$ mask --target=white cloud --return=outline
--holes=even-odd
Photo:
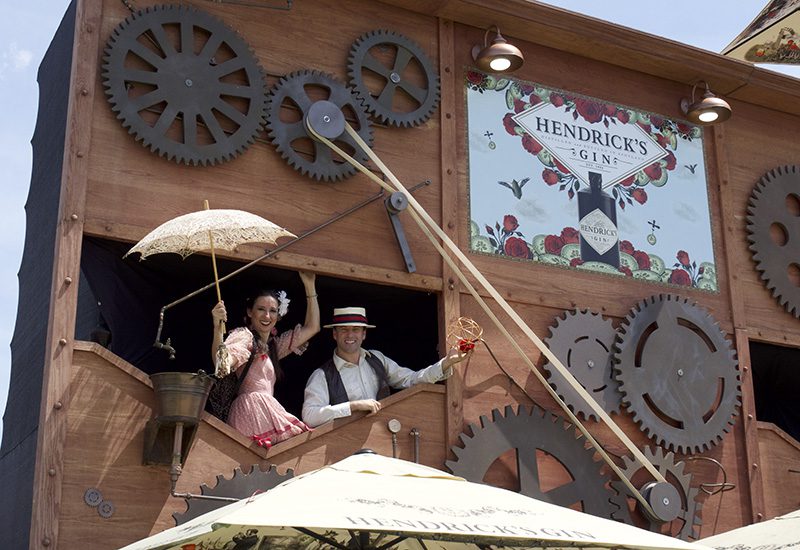
[[[5,79],[6,75],[9,71],[18,72],[25,70],[30,66],[34,56],[32,51],[25,49],[20,49],[16,43],[10,43],[0,55],[0,80]]]

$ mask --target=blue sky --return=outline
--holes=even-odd
[[[2,185],[4,199],[0,205],[0,411],[4,411],[10,371],[10,346],[17,310],[18,282],[17,278],[25,236],[25,211],[31,167],[31,140],[38,109],[38,85],[36,81],[38,66],[68,5],[66,0],[27,0],[23,2],[5,2],[4,16],[0,21],[0,154],[0,164],[5,175]],[[732,2],[728,0],[674,0],[668,4],[635,0],[564,0],[545,2],[552,5],[609,21],[710,51],[719,52],[755,17],[767,1]],[[764,66],[800,79],[800,66]]]

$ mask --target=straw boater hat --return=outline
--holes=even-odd
[[[330,328],[340,326],[356,326],[368,328],[375,328],[375,326],[368,323],[366,315],[365,308],[359,307],[348,307],[344,308],[335,308],[334,310],[332,324],[324,325],[323,328]]]

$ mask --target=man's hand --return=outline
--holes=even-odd
[[[374,413],[378,412],[381,408],[381,404],[379,401],[372,399],[365,399],[367,400],[350,401],[350,407],[351,411],[366,411],[370,413]]]
[[[452,370],[454,366],[462,361],[467,358],[470,352],[460,353],[456,348],[452,348],[449,352],[447,357],[442,361],[442,372],[445,377],[452,375],[453,370]]]

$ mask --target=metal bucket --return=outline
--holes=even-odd
[[[204,409],[209,392],[214,382],[214,378],[203,373],[163,372],[150,375],[157,398],[156,411],[156,417],[161,423],[172,422],[182,422],[188,424],[196,424]]]

